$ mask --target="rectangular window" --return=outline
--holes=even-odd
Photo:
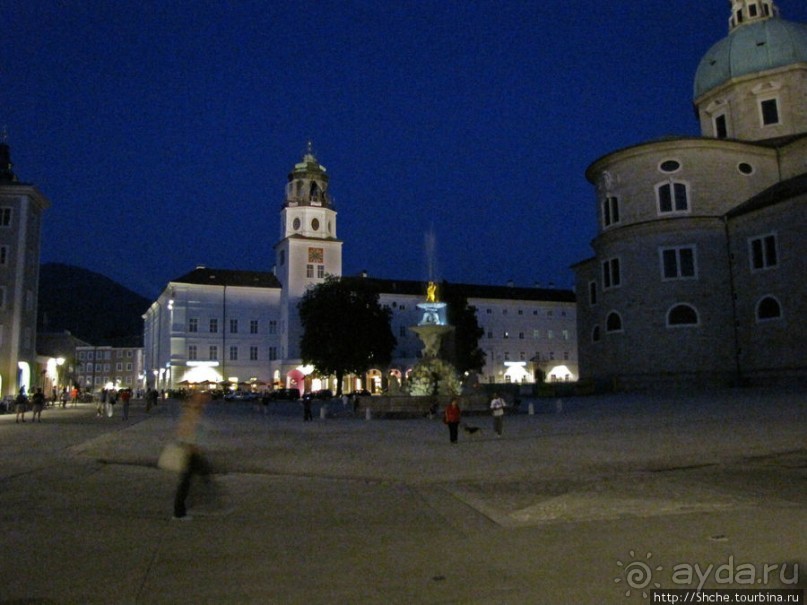
[[[238,333],[238,320],[236,319],[231,319],[229,323],[230,325],[230,333],[234,333],[232,334]]]
[[[769,234],[755,238],[749,240],[751,268],[752,271],[767,269],[777,266],[778,262],[777,243],[775,234]]]
[[[307,264],[306,269],[306,277],[309,278],[313,278],[314,276],[314,265],[312,264]]]
[[[762,118],[762,122],[764,126],[771,125],[775,125],[779,123],[779,119],[778,104],[776,99],[770,99],[761,101],[760,106]]]
[[[230,346],[229,349],[229,360],[232,361],[237,361],[238,359],[238,347],[236,346]]]
[[[0,246],[0,266],[4,266],[8,264],[9,247],[4,245],[5,246]]]
[[[126,366],[126,371],[130,371],[130,373],[133,369],[133,364],[131,363],[127,363]]]
[[[619,214],[619,207],[618,198],[609,195],[603,202],[603,206],[602,210],[603,214],[603,225],[607,227],[619,222],[620,219]]]
[[[269,347],[269,360],[272,361],[277,359],[277,347],[271,346],[273,347]]]
[[[695,252],[695,247],[678,247],[674,248],[666,248],[660,250],[662,277],[663,280],[685,279],[693,279],[697,277]]]
[[[250,361],[257,361],[258,359],[258,347],[256,346],[250,346],[249,357]]]
[[[399,328],[399,337],[403,337],[402,338],[407,336],[407,327],[402,325]]]
[[[602,269],[603,289],[606,290],[611,288],[618,287],[621,283],[620,262],[618,258],[614,258],[606,260],[602,264]]]
[[[218,360],[218,347],[216,346],[210,346],[209,349],[209,360],[214,361]]]
[[[12,208],[8,207],[2,207],[0,210],[0,227],[7,227],[11,225],[12,217]]]
[[[198,332],[198,318],[189,318],[188,328],[188,332],[190,332],[194,333]]]
[[[123,368],[123,364],[121,362],[117,362],[119,363],[116,363],[116,370],[117,372],[121,372]]]
[[[197,347],[196,345],[189,345],[188,348],[188,360],[197,360],[198,356]]]
[[[720,114],[714,118],[714,124],[715,134],[716,138],[721,139],[725,139],[728,137],[727,122],[725,114]]]
[[[675,182],[673,183],[666,183],[658,187],[659,213],[684,212],[688,211],[688,194],[686,184]]]
[[[217,333],[218,331],[218,322],[217,318],[211,318],[209,322],[209,332],[212,333]]]
[[[258,334],[258,328],[259,324],[258,320],[251,320],[250,323],[250,334]]]
[[[273,335],[277,333],[277,321],[275,320],[270,320],[269,323],[269,335]]]
[[[321,279],[324,278],[325,274],[325,269],[324,265],[317,265],[317,277]]]
[[[593,306],[597,304],[597,286],[596,281],[590,281],[589,284],[589,304]]]

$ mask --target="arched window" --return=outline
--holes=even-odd
[[[609,313],[606,319],[606,331],[610,333],[615,332],[621,332],[623,328],[621,316],[617,312],[613,312]]]
[[[667,314],[667,324],[669,327],[676,326],[687,326],[698,325],[699,321],[698,314],[695,308],[687,304],[678,304],[671,308]]]
[[[756,315],[757,321],[762,321],[780,319],[782,315],[781,305],[773,296],[766,296],[757,303]]]
[[[592,341],[595,342],[599,342],[601,338],[600,330],[600,326],[595,326],[592,331]]]

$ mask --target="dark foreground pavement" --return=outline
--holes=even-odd
[[[807,395],[792,391],[743,390],[668,396],[629,395],[565,400],[562,413],[506,416],[504,437],[494,437],[488,417],[467,419],[482,430],[451,447],[445,427],[435,420],[368,420],[346,416],[303,424],[299,410],[279,406],[266,416],[244,405],[212,405],[207,416],[206,445],[226,497],[224,505],[201,504],[191,522],[170,521],[175,475],[156,469],[156,458],[173,431],[177,407],[170,402],[148,415],[135,403],[130,420],[95,418],[92,407],[46,410],[42,424],[15,424],[13,415],[0,416],[0,604],[41,604],[556,604],[649,603],[652,588],[688,588],[702,583],[707,588],[748,587],[749,573],[755,589],[806,587],[807,568]]]

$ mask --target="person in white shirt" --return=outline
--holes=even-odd
[[[503,428],[503,420],[506,404],[504,400],[498,393],[494,393],[490,406],[494,420],[494,429],[498,437],[501,437]]]

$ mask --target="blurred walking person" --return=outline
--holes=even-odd
[[[449,428],[450,443],[455,444],[458,442],[458,429],[461,419],[461,411],[459,405],[459,401],[457,397],[453,397],[444,412],[444,422]]]

